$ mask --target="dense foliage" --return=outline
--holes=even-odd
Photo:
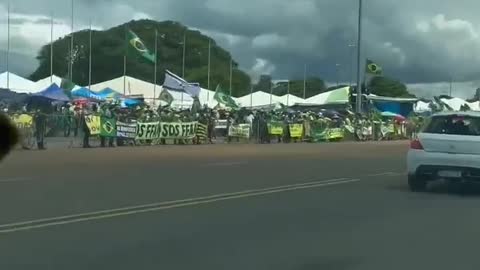
[[[182,76],[183,57],[183,44],[184,34],[186,34],[185,63],[185,77],[188,81],[200,83],[202,87],[207,88],[208,84],[208,50],[209,38],[198,31],[191,30],[179,23],[170,21],[160,22],[149,20],[131,21],[131,22],[103,31],[92,31],[92,84],[122,76],[124,71],[124,59],[126,44],[125,33],[127,28],[136,33],[152,53],[155,51],[155,29],[158,33],[157,52],[157,84],[163,83],[165,68],[181,76]],[[80,85],[89,85],[89,30],[83,30],[74,33],[74,48],[73,81]],[[215,89],[216,84],[221,84],[225,89],[229,88],[230,68],[230,53],[218,46],[215,41],[211,39],[211,71],[210,88]],[[71,38],[67,36],[53,42],[53,73],[62,77],[69,77],[69,54]],[[154,82],[154,65],[145,60],[140,56],[135,57],[127,57],[127,65],[126,74],[145,81]],[[233,94],[237,96],[246,94],[250,92],[250,78],[246,73],[238,69],[238,64],[234,61],[232,89]],[[50,75],[50,43],[42,47],[37,58],[40,62],[38,69],[29,77],[33,80],[37,80]]]

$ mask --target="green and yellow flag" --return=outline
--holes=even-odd
[[[167,91],[169,90],[163,89],[159,96],[159,98],[160,100],[166,102],[169,107],[174,100],[174,97]]]
[[[377,75],[381,75],[383,70],[382,71],[382,67],[381,67],[377,64],[371,60],[367,59],[366,69],[366,73],[368,74]]]
[[[215,92],[214,98],[218,103],[223,104],[228,107],[234,108],[238,108],[238,106],[231,96],[223,92],[219,85],[218,85]]]
[[[133,52],[137,54],[139,54],[145,59],[152,63],[155,63],[155,58],[156,58],[155,54],[150,52],[143,42],[133,31],[129,30],[127,31],[128,53]]]

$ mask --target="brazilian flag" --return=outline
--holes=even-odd
[[[143,58],[152,63],[155,63],[155,58],[156,58],[155,54],[150,52],[146,46],[145,46],[143,41],[132,31],[128,29],[127,33],[128,51],[130,53],[135,53],[141,55]]]
[[[223,91],[220,87],[220,85],[218,85],[215,92],[214,98],[218,103],[223,104],[228,107],[233,108],[238,108],[238,106],[234,100],[231,96],[223,92]]]
[[[381,75],[382,73],[382,67],[381,67],[377,64],[371,60],[367,59],[366,72],[368,74],[377,75]]]
[[[116,122],[115,118],[110,118],[102,116],[100,120],[100,136],[105,137],[116,137],[117,130],[116,129]]]

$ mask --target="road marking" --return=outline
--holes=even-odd
[[[202,197],[171,201],[128,207],[100,211],[71,215],[62,216],[21,222],[0,225],[0,233],[10,233],[61,225],[97,220],[106,219],[117,217],[164,210],[183,207],[206,204],[223,201],[251,197],[298,190],[336,185],[346,184],[360,181],[360,179],[342,178],[337,179],[332,179],[299,184],[287,185],[275,187],[259,189],[255,189],[238,192],[220,194]]]
[[[0,179],[0,183],[4,183],[17,182],[22,182],[27,181],[32,179],[24,178],[11,178],[9,179]]]
[[[366,175],[367,177],[371,177],[386,176],[396,176],[403,175],[402,173],[394,172],[381,172],[383,173],[378,173]]]
[[[211,163],[205,164],[202,166],[209,167],[226,166],[244,165],[249,163],[245,161],[244,161],[238,161],[234,162],[223,162]]]

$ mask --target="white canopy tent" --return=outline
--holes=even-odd
[[[9,88],[12,91],[19,93],[34,93],[39,91],[35,91],[36,87],[34,82],[29,80],[10,72],[4,72],[0,74],[0,88]],[[7,82],[8,79],[8,83]]]
[[[272,95],[272,96],[268,93],[266,93],[262,91],[258,91],[251,94],[245,95],[245,96],[234,99],[241,107],[256,107],[260,106],[269,105],[275,103],[274,97],[278,97],[279,96]]]
[[[349,87],[343,87],[345,88],[341,88],[326,92],[316,95],[307,99],[306,99],[304,103],[309,104],[316,104],[320,105],[329,104],[345,104],[349,102]]]

